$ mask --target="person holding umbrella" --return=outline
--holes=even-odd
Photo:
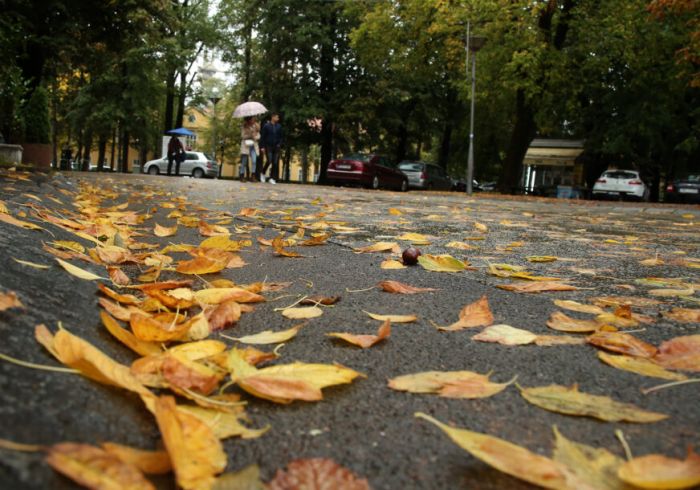
[[[254,175],[257,174],[257,157],[260,153],[258,142],[260,138],[260,126],[255,117],[268,111],[263,104],[253,101],[248,101],[235,108],[233,115],[235,117],[243,117],[244,121],[241,130],[241,162],[239,170],[239,178],[242,182],[245,178],[249,178],[251,169]],[[247,163],[250,161],[250,169]]]

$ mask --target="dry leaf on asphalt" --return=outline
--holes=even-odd
[[[525,448],[495,437],[463,429],[454,428],[442,423],[426,414],[419,412],[414,416],[426,420],[440,428],[445,433],[459,446],[481,461],[500,471],[543,488],[556,489],[568,488],[567,479],[567,467],[549,458],[533,453]]]
[[[654,356],[657,352],[656,347],[641,340],[630,334],[619,332],[612,332],[601,331],[591,334],[586,338],[587,342],[600,348],[610,351],[635,357],[650,358]]]
[[[162,226],[156,223],[154,227],[154,235],[158,237],[166,237],[173,236],[177,234],[177,229],[178,229],[177,225],[173,227],[168,227]]]
[[[167,452],[163,450],[153,451],[138,449],[119,444],[106,442],[101,444],[102,448],[107,452],[115,456],[125,463],[131,464],[146,474],[166,474],[172,471],[172,467]]]
[[[372,318],[383,322],[385,321],[389,321],[392,323],[409,323],[417,321],[418,317],[415,315],[385,315],[372,313],[362,310]]]
[[[437,326],[438,330],[447,331],[458,331],[466,328],[470,328],[488,326],[493,324],[494,318],[489,306],[487,297],[484,295],[478,300],[463,307],[459,314],[459,320],[455,323],[446,327]]]
[[[379,328],[376,335],[368,334],[362,335],[334,332],[326,334],[328,336],[340,339],[364,349],[368,348],[389,337],[391,332],[390,320],[386,320]]]
[[[217,305],[212,310],[205,310],[204,317],[206,320],[206,327],[211,332],[221,330],[227,328],[235,323],[239,320],[242,313],[242,308],[240,304],[234,300],[229,300]],[[204,327],[203,323],[194,316],[190,321],[192,326],[200,324],[200,328]]]
[[[282,310],[282,315],[287,318],[292,319],[309,319],[318,317],[322,315],[323,313],[322,309],[316,306],[312,306],[310,307],[296,307],[286,308]]]
[[[670,311],[661,313],[664,317],[683,323],[700,323],[700,309],[692,309],[675,307]]]
[[[286,470],[278,469],[273,479],[268,483],[267,488],[272,490],[370,490],[367,480],[359,477],[346,468],[339,465],[331,459],[318,458],[293,460],[288,464]]]
[[[27,229],[36,230],[44,230],[39,226],[34,224],[26,221],[20,220],[9,215],[10,214],[0,213],[0,221],[19,227]]]
[[[542,281],[540,282],[505,284],[497,285],[498,288],[519,293],[537,293],[542,292],[565,291],[573,291],[578,289],[577,287],[564,283],[556,281]]]
[[[56,258],[56,261],[68,272],[72,275],[79,278],[86,280],[91,280],[106,279],[93,273],[73,265],[59,258]]]
[[[558,331],[573,333],[586,333],[595,331],[601,326],[596,320],[585,320],[573,318],[559,311],[554,311],[546,323],[548,327]]]
[[[13,256],[13,260],[18,263],[23,265],[37,269],[42,269],[42,270],[51,268],[49,266],[32,262],[15,258]]]
[[[224,260],[215,260],[204,256],[200,256],[190,260],[180,261],[176,267],[176,271],[183,274],[194,274],[201,275],[219,272],[225,268],[228,262]]]
[[[136,467],[123,461],[116,456],[100,448],[86,444],[70,443],[62,443],[52,446],[48,451],[46,459],[47,463],[59,472],[85,487],[95,489],[113,489],[154,490],[155,488]]]
[[[176,475],[177,482],[184,490],[210,488],[215,480],[215,476],[225,469],[227,458],[220,441],[214,434],[208,425],[195,416],[178,410],[174,397],[168,396],[160,396],[155,403],[155,417]]]
[[[262,481],[260,475],[260,468],[256,465],[250,465],[239,471],[235,472],[228,472],[219,476],[211,490],[268,490],[268,488]]]
[[[661,489],[665,490],[676,489],[688,489],[700,484],[700,455],[689,449],[686,460],[680,460],[656,454],[634,458],[621,466],[618,471],[619,478],[631,485],[646,489]]]
[[[239,287],[230,287],[228,288],[210,288],[197,291],[194,292],[194,297],[198,302],[215,305],[230,301],[234,301],[238,303],[249,303],[264,302],[265,298],[260,295]]]
[[[409,241],[415,245],[430,245],[430,242],[427,236],[417,233],[405,233],[396,237],[399,240]]]
[[[472,399],[489,397],[499,393],[515,381],[515,377],[507,383],[494,383],[489,380],[489,374],[484,375],[470,371],[427,371],[397,377],[389,380],[388,385],[391,389],[416,393],[428,393],[437,394],[442,397]]]
[[[24,308],[24,306],[21,302],[17,297],[16,293],[12,292],[8,292],[6,293],[0,293],[0,311],[4,311],[13,308]]]
[[[700,333],[694,335],[682,336],[673,338],[662,343],[659,348],[654,360],[667,369],[677,369],[698,372],[700,372]]]
[[[630,296],[603,296],[591,298],[591,302],[597,306],[606,307],[616,307],[628,305],[633,307],[646,308],[657,306],[661,304],[661,301],[650,298]]]
[[[321,304],[327,306],[333,305],[340,301],[341,297],[339,296],[329,296],[315,295],[306,298],[300,301],[299,304],[304,305],[311,305],[315,306]]]
[[[110,278],[115,285],[120,286],[126,286],[130,284],[131,280],[119,267],[115,266],[108,266],[107,269]]]
[[[513,327],[505,324],[501,324],[488,327],[478,334],[472,337],[472,340],[497,343],[504,345],[526,345],[534,342],[539,337],[530,331]]]
[[[421,288],[412,286],[398,281],[389,280],[379,281],[378,285],[383,291],[391,293],[404,294],[415,294],[423,292],[436,291],[436,289],[432,288]]]
[[[593,314],[597,315],[605,313],[605,310],[598,306],[579,303],[575,301],[569,300],[565,300],[555,299],[553,301],[555,305],[561,308],[572,311],[583,313]]]
[[[129,321],[133,334],[140,340],[148,342],[166,342],[180,339],[184,337],[192,324],[191,320],[179,323],[174,322],[178,317],[173,315],[170,321],[164,317],[152,317],[142,313],[132,312]]]
[[[665,414],[643,410],[633,405],[615,401],[608,397],[584,393],[579,391],[577,385],[570,387],[558,385],[549,385],[540,387],[520,388],[521,395],[529,402],[543,409],[559,413],[578,416],[587,416],[610,422],[616,422],[623,421],[639,423],[652,423],[668,418]]]
[[[418,262],[425,270],[436,272],[460,272],[465,270],[469,264],[459,260],[449,255],[437,255],[423,254],[418,257]]]
[[[118,340],[138,354],[142,356],[153,355],[159,354],[162,350],[159,343],[143,341],[138,338],[130,331],[125,329],[111,316],[107,312],[101,311],[100,313],[100,317],[105,328]]]
[[[392,259],[388,259],[381,262],[380,267],[381,269],[390,270],[404,269],[408,267],[403,264],[403,263],[397,260]]]
[[[538,263],[544,263],[553,262],[558,260],[558,257],[554,256],[530,256],[526,257],[527,262]]]
[[[395,242],[377,242],[373,244],[368,246],[356,248],[352,249],[357,253],[363,253],[386,252],[391,252],[400,254],[401,252],[400,246]]]
[[[295,337],[300,329],[305,325],[301,324],[286,330],[275,332],[268,330],[251,335],[240,337],[231,337],[225,336],[225,338],[229,338],[236,341],[247,344],[264,345],[285,342]]]
[[[104,294],[110,298],[122,304],[131,305],[138,305],[142,302],[135,296],[130,294],[120,294],[101,283],[97,283],[98,289]]]
[[[545,346],[568,345],[581,345],[586,343],[585,338],[580,337],[576,336],[562,335],[538,335],[534,342],[538,346]]]
[[[679,297],[692,296],[695,292],[694,288],[680,289],[667,289],[653,289],[648,291],[648,294],[655,296],[664,297]]]
[[[675,373],[667,370],[650,359],[638,357],[633,357],[625,355],[613,355],[603,352],[598,352],[599,359],[609,365],[616,368],[645,376],[671,380],[684,380],[688,377],[679,373]]]

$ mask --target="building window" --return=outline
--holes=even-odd
[[[194,114],[190,114],[189,113],[188,118],[189,123],[195,123],[196,121],[196,116]]]

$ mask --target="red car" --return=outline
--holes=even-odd
[[[335,185],[350,184],[365,186],[373,189],[386,188],[392,188],[402,191],[408,190],[408,177],[384,155],[356,153],[329,162],[327,173],[328,182]]]

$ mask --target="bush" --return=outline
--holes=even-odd
[[[38,143],[43,144],[50,143],[50,123],[48,105],[49,104],[47,91],[43,87],[39,86],[34,91],[24,108],[25,143]]]

